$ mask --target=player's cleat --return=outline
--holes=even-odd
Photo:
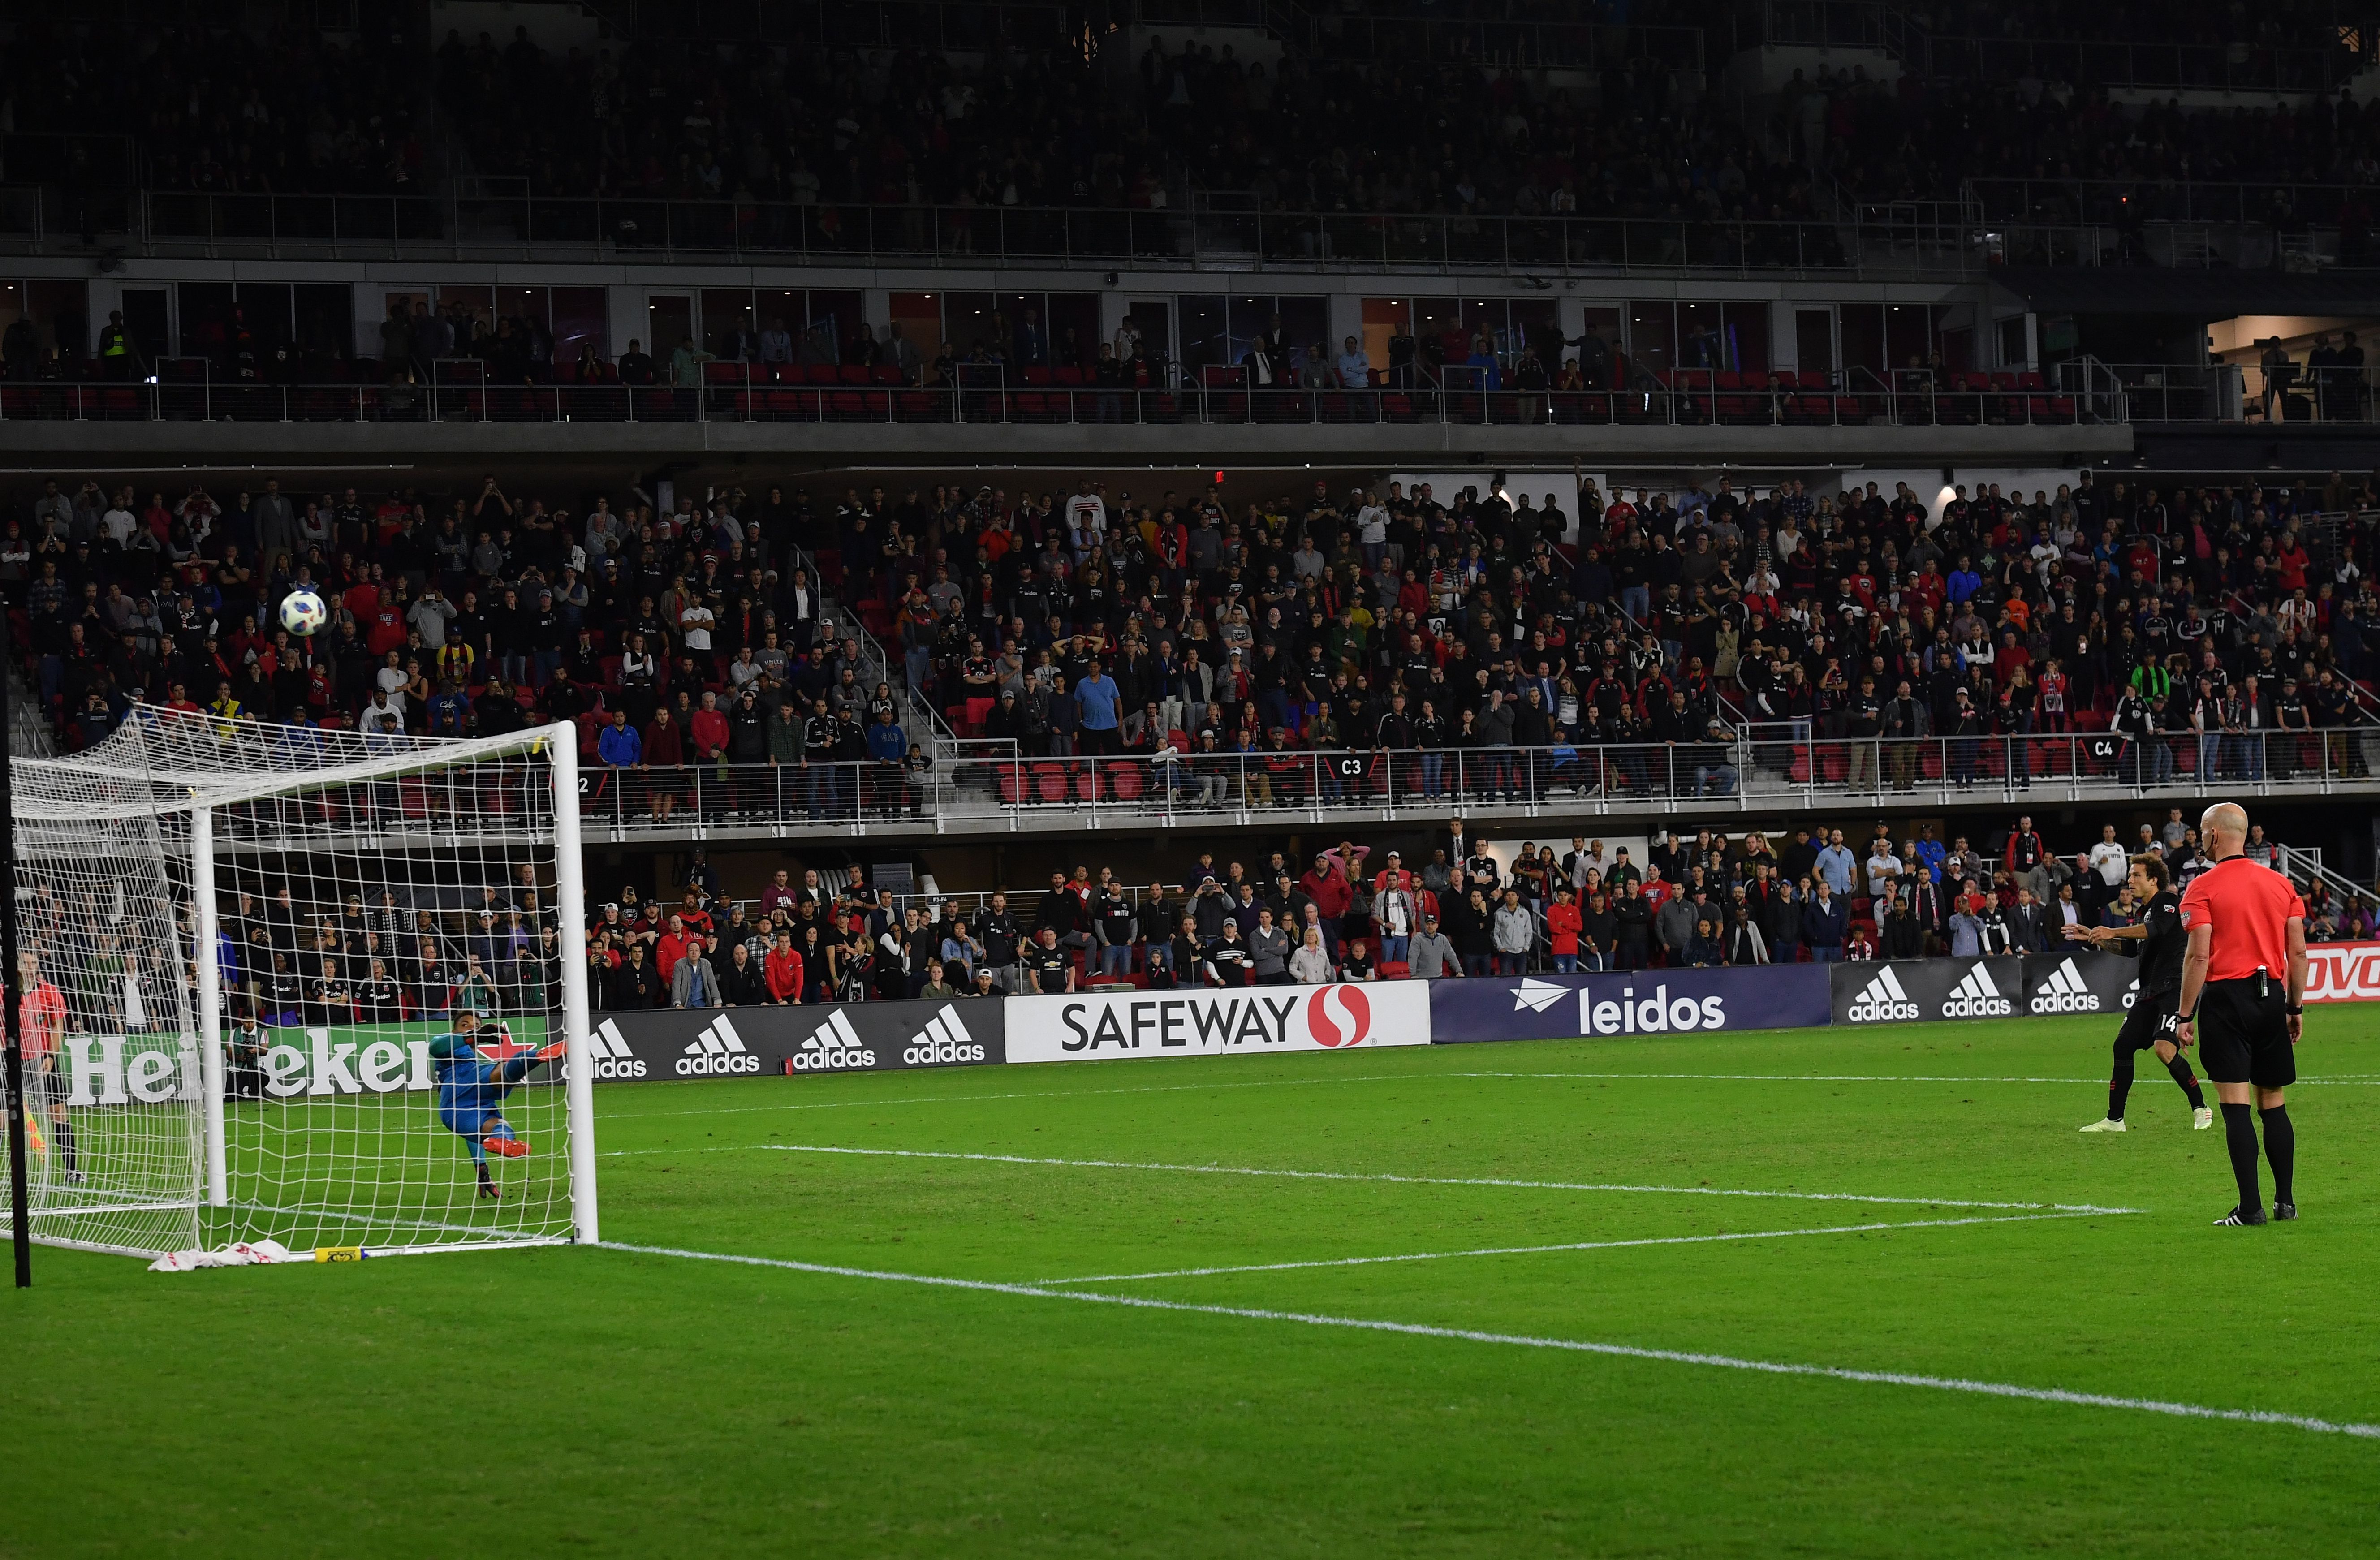
[[[567,1040],[555,1040],[538,1049],[535,1054],[538,1060],[541,1062],[552,1062],[564,1057],[566,1051]]]
[[[2266,1215],[2261,1207],[2245,1207],[2236,1206],[2233,1210],[2213,1222],[2215,1227],[2238,1227],[2263,1226],[2268,1222]]]
[[[491,1136],[484,1140],[483,1146],[487,1152],[507,1158],[528,1156],[531,1152],[530,1145],[516,1139]]]
[[[2274,1204],[2270,1217],[2275,1222],[2294,1221],[2299,1215],[2294,1203],[2277,1202]]]
[[[2195,1107],[2192,1113],[2192,1131],[2204,1131],[2211,1128],[2214,1117],[2213,1108],[2206,1107]]]
[[[2120,1133],[2128,1131],[2127,1122],[2119,1119],[2107,1119],[2085,1125],[2079,1131],[2084,1133],[2096,1133],[2107,1132]]]
[[[499,1200],[501,1195],[498,1186],[492,1181],[483,1181],[479,1184],[478,1195],[483,1199]]]

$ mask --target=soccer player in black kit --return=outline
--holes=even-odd
[[[2118,941],[2140,941],[2137,997],[2115,1042],[2107,1117],[2080,1129],[2084,1132],[2126,1131],[2125,1110],[2138,1052],[2153,1048],[2192,1104],[2193,1130],[2208,1130],[2214,1118],[2197,1079],[2178,1047],[2175,1033],[2183,959],[2189,938],[2180,922],[2180,896],[2172,889],[2167,863],[2152,853],[2132,859],[2128,882],[2135,900],[2146,904],[2141,923],[2125,928],[2067,926],[2066,938],[2104,949]]]

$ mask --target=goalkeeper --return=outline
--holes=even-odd
[[[480,1196],[492,1199],[501,1196],[489,1169],[487,1154],[514,1158],[529,1155],[531,1146],[518,1139],[502,1112],[502,1102],[538,1065],[563,1056],[565,1043],[558,1039],[535,1051],[512,1048],[508,1032],[500,1022],[492,1027],[494,1060],[483,1055],[480,1013],[467,1006],[455,1014],[455,1030],[433,1038],[430,1052],[436,1063],[437,1111],[443,1124],[466,1141],[476,1166]]]

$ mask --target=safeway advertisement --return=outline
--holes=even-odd
[[[1427,982],[1398,982],[1254,987],[1236,990],[1025,997],[1006,998],[1007,1060],[1027,1062],[1181,1056],[1362,1050],[1430,1043],[1430,1007]]]
[[[2305,998],[2310,1001],[2380,1000],[2380,941],[2310,945],[2308,949],[2308,975]]]

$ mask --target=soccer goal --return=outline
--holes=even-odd
[[[17,759],[12,769],[33,1239],[141,1256],[260,1240],[389,1254],[597,1239],[575,727],[563,724],[483,740],[394,738],[140,708],[104,744],[63,759]]]

